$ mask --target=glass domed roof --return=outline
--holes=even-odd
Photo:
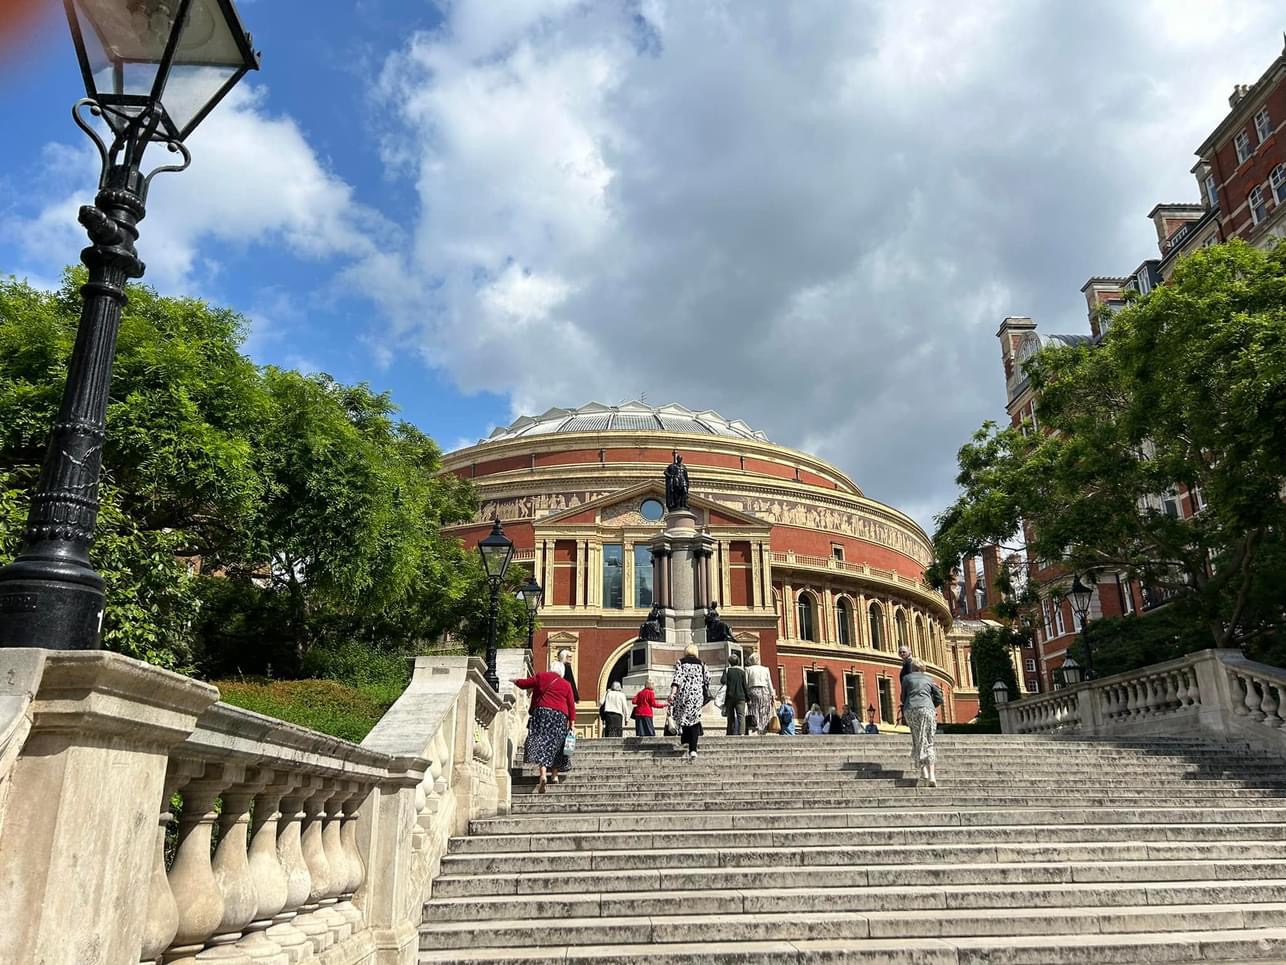
[[[496,429],[485,441],[494,441],[553,433],[626,431],[631,432],[671,432],[741,438],[767,442],[767,436],[739,420],[728,420],[712,410],[694,411],[677,404],[653,406],[638,400],[612,406],[591,402],[574,409],[552,408],[538,416],[522,416],[506,427]]]

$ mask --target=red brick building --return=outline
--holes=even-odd
[[[690,503],[714,543],[709,581],[743,652],[755,651],[799,710],[809,704],[874,706],[881,720],[894,721],[899,704],[897,643],[906,642],[924,659],[948,696],[945,719],[970,721],[978,712],[967,643],[948,639],[953,616],[947,599],[922,581],[931,552],[928,535],[904,513],[867,497],[850,477],[814,456],[774,444],[744,423],[674,405],[657,407],[637,402],[614,406],[594,404],[521,418],[484,441],[446,456],[445,468],[474,482],[482,504],[476,521],[451,530],[472,546],[490,530],[488,520],[498,515],[518,549],[517,560],[531,567],[546,591],[533,658],[542,667],[561,649],[569,650],[590,727],[595,706],[610,682],[624,678],[637,651],[639,629],[652,602],[651,542],[663,526],[663,471],[678,449],[692,477]]]
[[[1029,317],[1011,316],[1002,321],[998,334],[1007,389],[1007,411],[1011,424],[1040,431],[1039,403],[1026,378],[1022,363],[1042,347],[1053,344],[1092,344],[1110,328],[1111,312],[1124,304],[1127,290],[1145,295],[1169,278],[1180,258],[1198,248],[1235,238],[1266,247],[1286,236],[1286,48],[1253,85],[1238,85],[1229,99],[1229,112],[1196,151],[1198,160],[1192,168],[1199,192],[1200,202],[1157,204],[1148,214],[1156,229],[1158,253],[1146,259],[1127,276],[1092,276],[1082,288],[1087,308],[1087,331],[1073,334],[1040,334]],[[1068,602],[1054,594],[1043,603],[1037,629],[1039,645],[1035,688],[1029,676],[1025,683],[1028,690],[1046,690],[1056,685],[1056,674],[1081,627]],[[1100,574],[1091,605],[1089,619],[1146,612],[1167,602],[1164,592],[1114,574]],[[1186,519],[1205,508],[1201,493],[1177,487],[1155,496],[1155,509]],[[1029,559],[1031,577],[1040,582],[1051,581],[1055,590],[1071,581],[1055,563]]]

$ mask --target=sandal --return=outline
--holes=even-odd
[[[537,794],[543,794],[547,793],[547,782],[545,778],[541,778],[538,782],[537,789]]]

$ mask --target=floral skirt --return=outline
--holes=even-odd
[[[524,759],[526,763],[565,771],[570,769],[570,760],[563,754],[565,740],[569,727],[567,715],[549,708],[540,707],[534,710],[529,717],[528,732],[524,749]]]
[[[762,732],[767,731],[770,721],[775,715],[770,688],[762,686],[750,687],[749,696],[748,716],[753,718],[755,728]]]
[[[936,757],[934,746],[934,737],[936,725],[936,711],[932,708],[911,708],[905,712],[906,723],[910,727],[912,747],[912,762],[917,766],[935,763]]]

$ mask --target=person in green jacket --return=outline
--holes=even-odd
[[[726,734],[739,736],[744,734],[749,694],[745,670],[740,666],[740,656],[734,652],[728,658],[729,665],[723,677],[723,685],[725,689],[724,702],[724,713],[728,721]]]

